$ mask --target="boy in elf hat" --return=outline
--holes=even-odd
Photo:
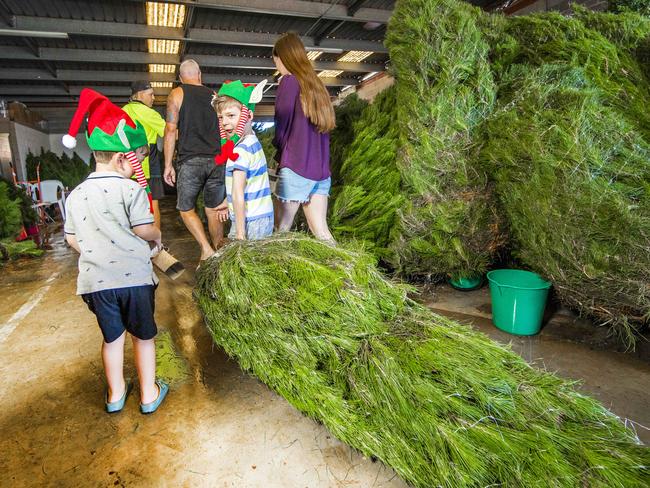
[[[105,407],[108,414],[122,411],[131,387],[130,381],[125,381],[123,374],[124,344],[127,330],[132,337],[140,388],[140,409],[142,413],[153,413],[163,401],[168,391],[168,385],[155,378],[156,358],[154,338],[157,332],[154,316],[154,293],[157,282],[151,263],[151,246],[160,246],[161,232],[155,227],[148,194],[141,186],[130,178],[133,173],[132,162],[138,163],[133,150],[148,144],[143,128],[101,94],[85,88],[80,95],[79,105],[63,142],[68,147],[73,146],[85,114],[89,113],[86,138],[89,146],[93,151],[97,165],[96,170],[72,191],[66,202],[67,219],[64,228],[67,242],[80,253],[77,292],[96,316],[103,336],[102,356],[108,387],[105,399]]]
[[[262,239],[272,234],[274,221],[272,200],[266,160],[262,147],[251,127],[255,104],[261,100],[266,80],[256,85],[244,84],[240,80],[224,83],[213,101],[213,105],[219,117],[221,136],[221,153],[215,158],[217,164],[226,163],[226,190],[229,214],[232,222],[229,238],[244,239]]]

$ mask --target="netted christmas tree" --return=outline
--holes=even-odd
[[[405,275],[430,274],[458,278],[484,274],[502,243],[502,225],[492,197],[492,189],[486,174],[476,161],[477,145],[475,139],[476,130],[493,108],[496,95],[496,86],[489,62],[490,47],[481,32],[482,11],[465,3],[452,0],[410,0],[397,3],[390,21],[386,39],[396,80],[396,124],[399,128],[399,146],[397,162],[403,182],[402,190],[407,197],[399,213],[398,230],[391,246],[394,251],[395,267]]]
[[[340,170],[354,137],[354,125],[359,119],[364,109],[368,106],[368,102],[358,97],[355,92],[345,98],[340,104],[335,107],[336,125],[330,136],[331,141],[330,148],[330,167],[332,180],[332,184],[336,186],[340,184]]]
[[[378,257],[389,262],[394,258],[389,249],[391,241],[391,233],[395,231],[397,211],[405,199],[402,193],[402,180],[396,164],[398,128],[395,122],[395,90],[391,88],[379,94],[371,106],[367,107],[354,127],[354,140],[346,152],[347,156],[339,172],[342,185],[333,187],[333,201],[330,213],[330,226],[338,239],[355,239],[361,242]]]
[[[638,488],[648,486],[650,450],[640,445],[634,433],[598,402],[577,392],[572,383],[529,366],[517,355],[480,334],[429,311],[406,297],[410,288],[389,282],[374,265],[374,257],[354,249],[336,248],[300,234],[279,234],[265,241],[235,242],[200,267],[195,294],[216,343],[304,414],[323,423],[338,438],[368,456],[373,456],[390,466],[411,486],[426,488],[442,486],[451,488],[497,486]]]

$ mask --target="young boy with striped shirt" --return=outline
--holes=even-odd
[[[226,190],[229,215],[232,223],[229,239],[252,240],[262,239],[272,234],[274,222],[273,207],[266,160],[262,147],[251,126],[256,96],[254,85],[245,85],[238,81],[223,84],[213,104],[219,118],[222,143],[222,150],[217,164],[226,162]]]

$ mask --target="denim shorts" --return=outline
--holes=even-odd
[[[138,339],[147,340],[154,338],[157,333],[157,327],[154,318],[155,300],[154,302],[155,288],[152,284],[140,286],[104,290],[81,295],[90,310],[95,314],[105,342],[110,343],[119,338],[125,330]]]
[[[206,208],[215,208],[224,201],[226,196],[225,181],[225,165],[215,165],[214,158],[204,157],[195,157],[182,162],[178,168],[176,180],[177,192],[177,209],[180,211],[189,211],[195,208],[196,202],[199,194],[203,189],[204,200]]]
[[[285,167],[279,170],[277,184],[275,190],[276,197],[282,201],[293,201],[303,203],[307,203],[312,195],[322,195],[329,196],[331,185],[331,177],[318,181],[308,179],[301,176],[290,169]]]
[[[274,227],[274,220],[273,216],[267,216],[247,222],[246,225],[246,238],[249,240],[259,240],[268,237],[273,233]],[[228,238],[232,239],[236,239],[236,225],[233,218],[231,222],[231,227]]]

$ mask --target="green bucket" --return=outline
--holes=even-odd
[[[483,276],[479,275],[479,276],[466,277],[462,277],[455,279],[449,278],[449,284],[454,288],[461,291],[471,291],[476,289],[480,287],[483,283]]]
[[[492,270],[487,274],[492,304],[492,321],[496,327],[511,334],[527,336],[537,334],[540,330],[548,293],[551,283],[545,280],[535,273],[521,270],[508,269]]]

